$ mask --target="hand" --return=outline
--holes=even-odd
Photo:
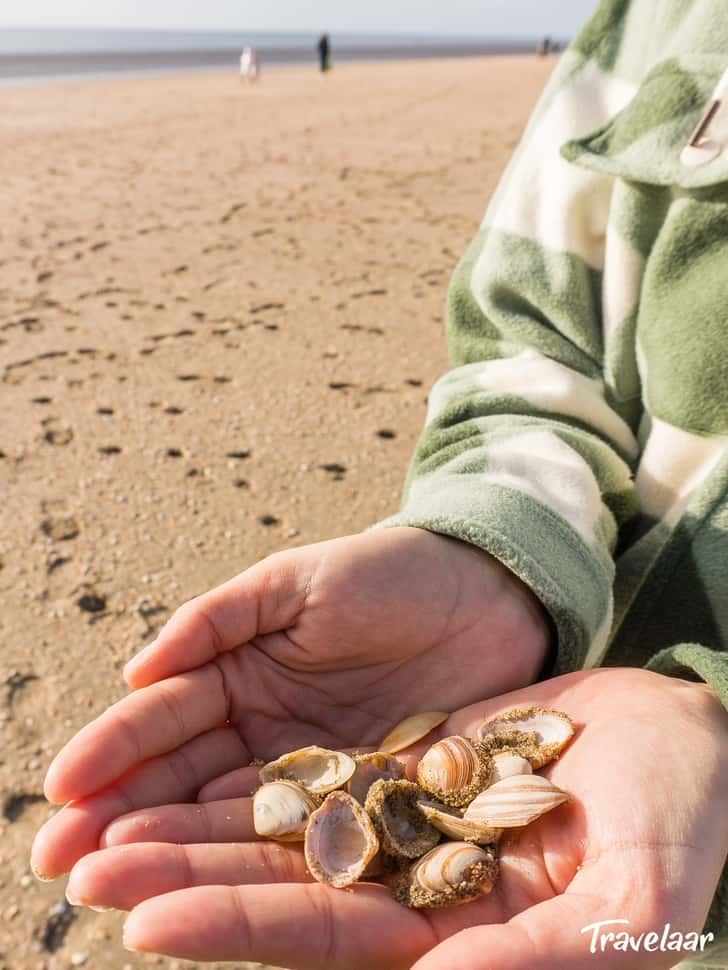
[[[336,748],[377,744],[393,724],[413,711],[456,709],[481,698],[531,683],[543,665],[549,629],[539,604],[527,588],[494,558],[465,543],[418,529],[397,528],[343,538],[274,555],[178,610],[154,643],[128,664],[125,673],[135,691],[81,731],[53,762],[46,780],[46,794],[53,803],[75,800],[39,832],[32,854],[37,873],[52,878],[66,871],[84,854],[97,849],[102,831],[114,818],[133,809],[194,800],[204,783],[217,779],[210,789],[219,799],[238,792],[251,772],[226,774],[254,757],[268,758],[312,742]]]
[[[711,689],[639,670],[607,669],[568,675],[456,713],[436,733],[472,733],[480,721],[511,707],[535,704],[566,710],[580,728],[565,753],[544,772],[573,799],[522,831],[515,830],[501,842],[501,876],[489,897],[451,910],[409,911],[393,901],[385,887],[364,884],[345,892],[309,882],[298,846],[251,842],[251,807],[248,799],[203,805],[213,840],[224,816],[230,817],[226,836],[240,844],[201,845],[142,842],[158,826],[167,842],[187,843],[191,831],[186,807],[136,812],[116,823],[112,842],[120,843],[89,856],[76,865],[69,880],[70,895],[88,904],[133,909],[124,929],[128,947],[198,960],[258,960],[305,970],[325,966],[334,970],[368,967],[423,970],[581,970],[587,966],[596,970],[664,970],[681,957],[677,953],[589,951],[592,936],[581,929],[601,920],[628,919],[630,935],[661,931],[666,923],[682,933],[701,931],[728,849],[728,717]]]

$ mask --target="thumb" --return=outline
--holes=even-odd
[[[124,678],[132,688],[137,689],[196,668],[212,660],[217,656],[247,642],[255,636],[276,631],[292,624],[304,607],[309,581],[319,557],[316,553],[317,546],[313,545],[275,554],[266,558],[225,583],[189,601],[175,611],[155,640],[128,662],[124,669]]]

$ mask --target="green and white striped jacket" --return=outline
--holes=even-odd
[[[401,511],[383,525],[411,525],[464,539],[495,555],[530,586],[548,609],[559,635],[555,674],[595,665],[647,666],[665,673],[709,682],[728,705],[728,13],[727,0],[603,0],[592,18],[562,57],[489,206],[481,229],[456,270],[449,291],[447,329],[453,366],[432,388],[426,424],[411,466]],[[728,881],[725,876],[710,913],[709,929],[728,930]],[[728,966],[728,943],[724,943],[715,965]]]

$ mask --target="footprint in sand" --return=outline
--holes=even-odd
[[[242,479],[234,479],[233,483],[235,487],[240,489],[244,489],[249,487],[248,480]]]
[[[121,447],[114,445],[108,445],[106,446],[99,446],[97,450],[104,455],[113,455],[121,453],[122,450]]]
[[[44,436],[45,441],[55,446],[60,446],[69,444],[73,439],[74,435],[72,429],[68,428],[62,428],[58,429],[49,429],[45,431]]]
[[[101,406],[96,408],[96,413],[102,415],[114,415],[114,409],[110,407]]]
[[[44,519],[41,523],[41,529],[43,533],[54,541],[67,541],[76,538],[79,534],[80,530],[77,521],[71,516],[52,519]]]
[[[173,458],[179,458],[183,457],[183,451],[177,448],[169,448],[165,451],[167,456]]]
[[[381,429],[376,431],[377,437],[388,440],[396,438],[396,433],[389,429]]]
[[[347,470],[346,466],[337,462],[332,462],[318,466],[323,470],[329,473],[333,481],[339,481],[344,479]]]
[[[280,520],[276,517],[269,514],[267,514],[260,517],[259,520],[260,523],[265,526],[271,526],[279,524]]]
[[[226,457],[233,459],[245,459],[250,457],[250,450],[242,450],[238,451],[233,451],[226,453]]]
[[[185,382],[191,381],[195,381],[200,379],[200,375],[196,374],[184,374],[182,375],[177,375],[176,379]]]
[[[176,406],[171,405],[164,408],[164,412],[171,415],[178,415],[183,413],[183,409]]]
[[[77,604],[82,611],[92,613],[99,613],[106,609],[107,602],[106,597],[92,590],[88,591],[90,592],[85,593],[77,600]]]

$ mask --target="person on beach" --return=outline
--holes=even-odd
[[[250,47],[246,46],[240,56],[240,75],[242,83],[254,83],[258,80],[259,70],[258,59],[254,50]]]
[[[49,800],[63,806],[36,837],[31,862],[42,878],[71,872],[67,894],[74,903],[128,909],[126,946],[197,960],[251,960],[291,967],[541,970],[664,970],[687,955],[648,947],[617,954],[609,944],[591,951],[592,927],[616,921],[635,939],[664,929],[711,934],[712,948],[683,966],[728,967],[728,594],[728,362],[725,318],[728,293],[728,23],[721,0],[602,0],[553,73],[473,242],[455,271],[448,298],[448,336],[453,368],[435,384],[399,512],[367,532],[277,553],[180,608],[156,638],[124,670],[132,692],[77,734],[53,761],[44,784]],[[450,710],[438,735],[469,734],[480,721],[508,708],[533,704],[564,709],[581,726],[578,740],[548,772],[573,803],[502,846],[500,878],[491,894],[468,906],[426,912],[403,909],[378,885],[341,892],[308,880],[299,849],[253,841],[250,799],[258,774],[248,761],[314,743],[336,748],[376,745],[394,723],[413,711]]]
[[[318,40],[317,46],[320,68],[321,73],[327,73],[331,68],[331,57],[329,36],[327,33],[323,33]]]

